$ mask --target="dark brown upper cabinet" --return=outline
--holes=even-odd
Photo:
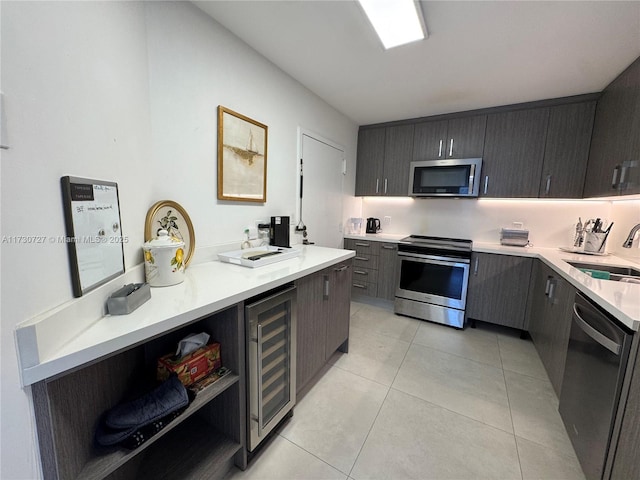
[[[586,102],[555,106],[550,108],[542,172],[539,189],[539,198],[582,198],[596,105],[595,101]]]
[[[395,126],[360,129],[358,136],[358,143],[355,196],[408,196],[409,166],[412,156],[414,129],[413,124]]]
[[[413,160],[417,161],[450,158],[477,158],[482,157],[484,144],[487,115],[474,115],[476,116],[462,117],[448,120],[416,122],[413,143]]]
[[[627,195],[640,193],[640,56],[605,89],[597,104],[590,151],[584,188],[584,197]]]
[[[508,198],[518,197],[537,198],[542,170],[549,113],[549,108],[534,108],[487,115],[487,124],[483,158],[481,191],[480,195],[485,197]]]

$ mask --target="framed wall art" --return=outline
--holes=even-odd
[[[218,168],[217,199],[225,200],[266,203],[267,160],[267,139],[268,127],[265,125],[219,105],[218,110]]]
[[[157,237],[159,230],[163,229],[167,230],[169,235],[184,241],[185,245],[185,255],[184,262],[185,268],[189,263],[195,250],[195,238],[194,229],[190,218],[184,208],[174,201],[166,200],[162,200],[152,205],[148,211],[146,216],[144,237],[145,242]]]
[[[66,242],[68,250],[73,291],[74,296],[78,297],[95,288],[124,273],[124,254],[123,243],[126,239],[122,234],[117,183],[66,176],[61,178],[61,182],[66,232]]]

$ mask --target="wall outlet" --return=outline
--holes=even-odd
[[[383,224],[387,226],[389,226],[391,223],[391,217],[389,216],[384,216],[383,219]]]

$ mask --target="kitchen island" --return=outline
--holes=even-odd
[[[246,346],[244,306],[246,300],[330,269],[348,271],[353,251],[298,245],[300,256],[254,269],[216,261],[197,263],[187,268],[185,282],[174,286],[152,289],[152,298],[129,315],[113,316],[103,314],[104,304],[109,293],[120,288],[123,281],[141,281],[139,268],[82,297],[19,325],[16,333],[23,384],[31,385],[44,478],[138,478],[143,474],[155,478],[183,478],[222,477],[233,464],[246,468]],[[156,358],[174,350],[178,341],[186,335],[204,331],[221,344],[222,364],[232,372],[201,391],[181,415],[137,449],[95,449],[93,437],[96,424],[102,413],[127,398],[135,398],[154,384]],[[348,296],[346,299],[346,328],[340,323],[340,334],[328,348],[337,348],[348,343]]]

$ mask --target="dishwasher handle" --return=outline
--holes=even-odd
[[[599,344],[614,354],[619,356],[622,349],[622,346],[599,332],[583,319],[579,312],[579,305],[574,302],[573,308],[574,320],[581,329],[586,334]]]

